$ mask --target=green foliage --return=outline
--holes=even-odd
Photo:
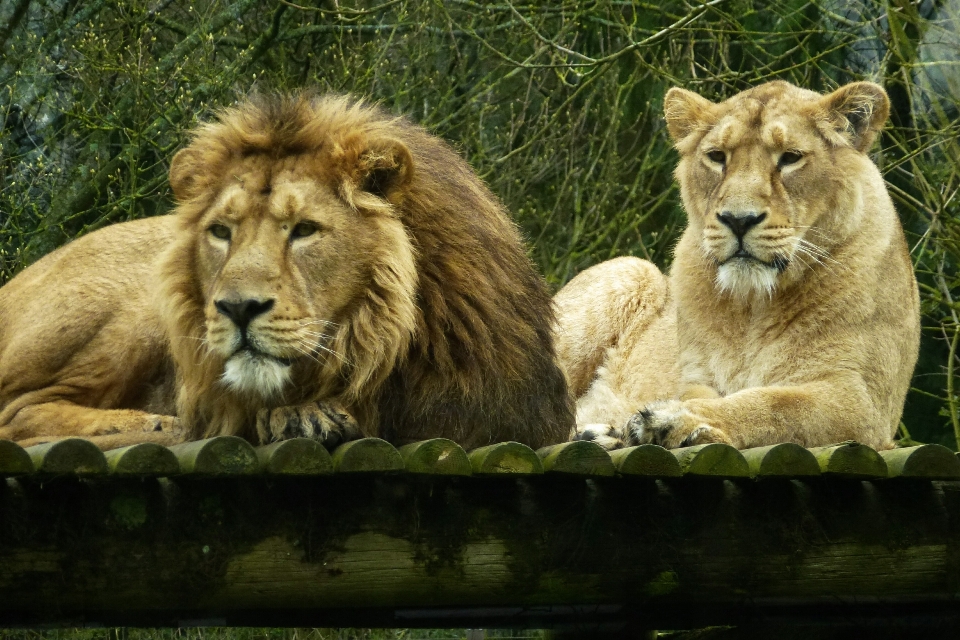
[[[0,5],[0,266],[0,282],[69,239],[108,223],[162,213],[172,206],[165,176],[170,157],[196,122],[251,91],[293,90],[302,87],[359,94],[420,122],[456,145],[516,216],[531,243],[532,256],[555,288],[589,265],[623,253],[647,257],[665,267],[684,220],[671,174],[675,161],[660,115],[664,90],[677,84],[718,99],[760,82],[780,77],[822,92],[857,78],[884,83],[893,101],[893,117],[876,155],[906,225],[921,282],[926,329],[920,368],[904,420],[917,440],[950,443],[960,439],[957,369],[960,224],[957,193],[960,188],[960,20],[956,3],[859,0],[732,0],[644,2],[563,0],[554,3],[458,0],[329,0],[308,6],[282,0],[11,0]]]

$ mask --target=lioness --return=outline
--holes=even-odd
[[[719,441],[743,448],[789,441],[810,447],[854,439],[879,449],[892,446],[918,352],[920,330],[918,289],[904,235],[878,169],[866,154],[890,112],[884,89],[867,81],[849,84],[825,96],[779,81],[758,86],[717,104],[677,87],[666,93],[664,109],[668,130],[681,157],[676,173],[689,223],[679,242],[668,282],[651,264],[627,257],[588,269],[558,293],[558,352],[578,398],[578,438],[593,439],[608,447],[651,442],[672,448]]]
[[[397,443],[443,435],[469,447],[511,439],[536,447],[564,439],[573,424],[572,405],[554,355],[550,296],[526,255],[517,229],[488,189],[448,145],[418,127],[344,97],[299,97],[250,99],[199,128],[170,164],[170,183],[178,204],[174,215],[115,225],[85,236],[37,262],[0,289],[0,437],[29,444],[69,435],[89,436],[104,448],[148,440],[165,443],[230,433],[258,443],[305,435],[333,444],[356,435],[381,436]]]

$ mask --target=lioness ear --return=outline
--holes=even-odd
[[[712,112],[713,103],[694,92],[675,87],[667,92],[664,99],[664,114],[669,134],[674,142],[677,145],[704,122],[712,123]]]
[[[409,183],[413,174],[413,160],[407,147],[399,140],[390,140],[376,141],[359,155],[356,175],[357,185],[363,191],[389,201]]]
[[[195,151],[188,147],[178,151],[171,161],[169,173],[169,183],[176,199],[181,202],[188,200],[196,193],[199,181],[197,155]]]
[[[879,85],[868,82],[855,82],[844,86],[822,98],[822,105],[827,115],[829,127],[846,142],[862,153],[867,151],[870,147],[889,116],[890,104],[885,90]]]

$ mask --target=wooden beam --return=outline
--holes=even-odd
[[[74,472],[42,472],[51,452],[24,452],[35,467],[27,467],[13,445],[1,445],[7,480],[0,480],[0,626],[100,625],[121,626],[215,624],[269,626],[507,627],[688,628],[778,620],[791,624],[863,619],[894,621],[917,615],[955,626],[960,603],[960,482],[928,480],[891,469],[889,477],[864,482],[847,471],[785,478],[782,465],[748,465],[771,452],[736,452],[724,447],[673,452],[645,450],[628,473],[622,460],[638,453],[616,454],[608,461],[620,476],[598,475],[592,449],[568,460],[554,454],[552,471],[537,474],[530,450],[514,443],[466,453],[444,441],[398,451],[382,441],[347,443],[332,454],[341,466],[294,460],[326,460],[325,453],[302,443],[256,450],[220,439],[175,448],[181,468],[176,474],[158,451],[142,458],[165,461],[128,467],[133,475],[117,475],[113,453],[99,472],[91,473],[89,462],[64,464]],[[917,451],[905,456],[939,460],[937,475],[952,473],[940,453]],[[782,459],[808,471],[791,450]],[[835,453],[826,453],[817,466],[829,465]],[[157,479],[159,464],[172,473]],[[678,463],[664,466],[663,452]]]

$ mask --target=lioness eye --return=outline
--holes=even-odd
[[[794,151],[788,151],[783,153],[780,157],[778,161],[778,167],[782,168],[782,167],[794,164],[798,162],[802,159],[802,154],[798,152]]]
[[[301,238],[309,236],[317,232],[319,229],[316,224],[307,222],[300,222],[294,226],[291,232],[291,238]]]
[[[223,240],[230,240],[231,236],[231,232],[229,228],[222,224],[213,224],[207,230],[216,238]]]
[[[713,162],[720,164],[724,164],[726,157],[724,152],[719,150],[713,150],[706,153],[707,157]]]

